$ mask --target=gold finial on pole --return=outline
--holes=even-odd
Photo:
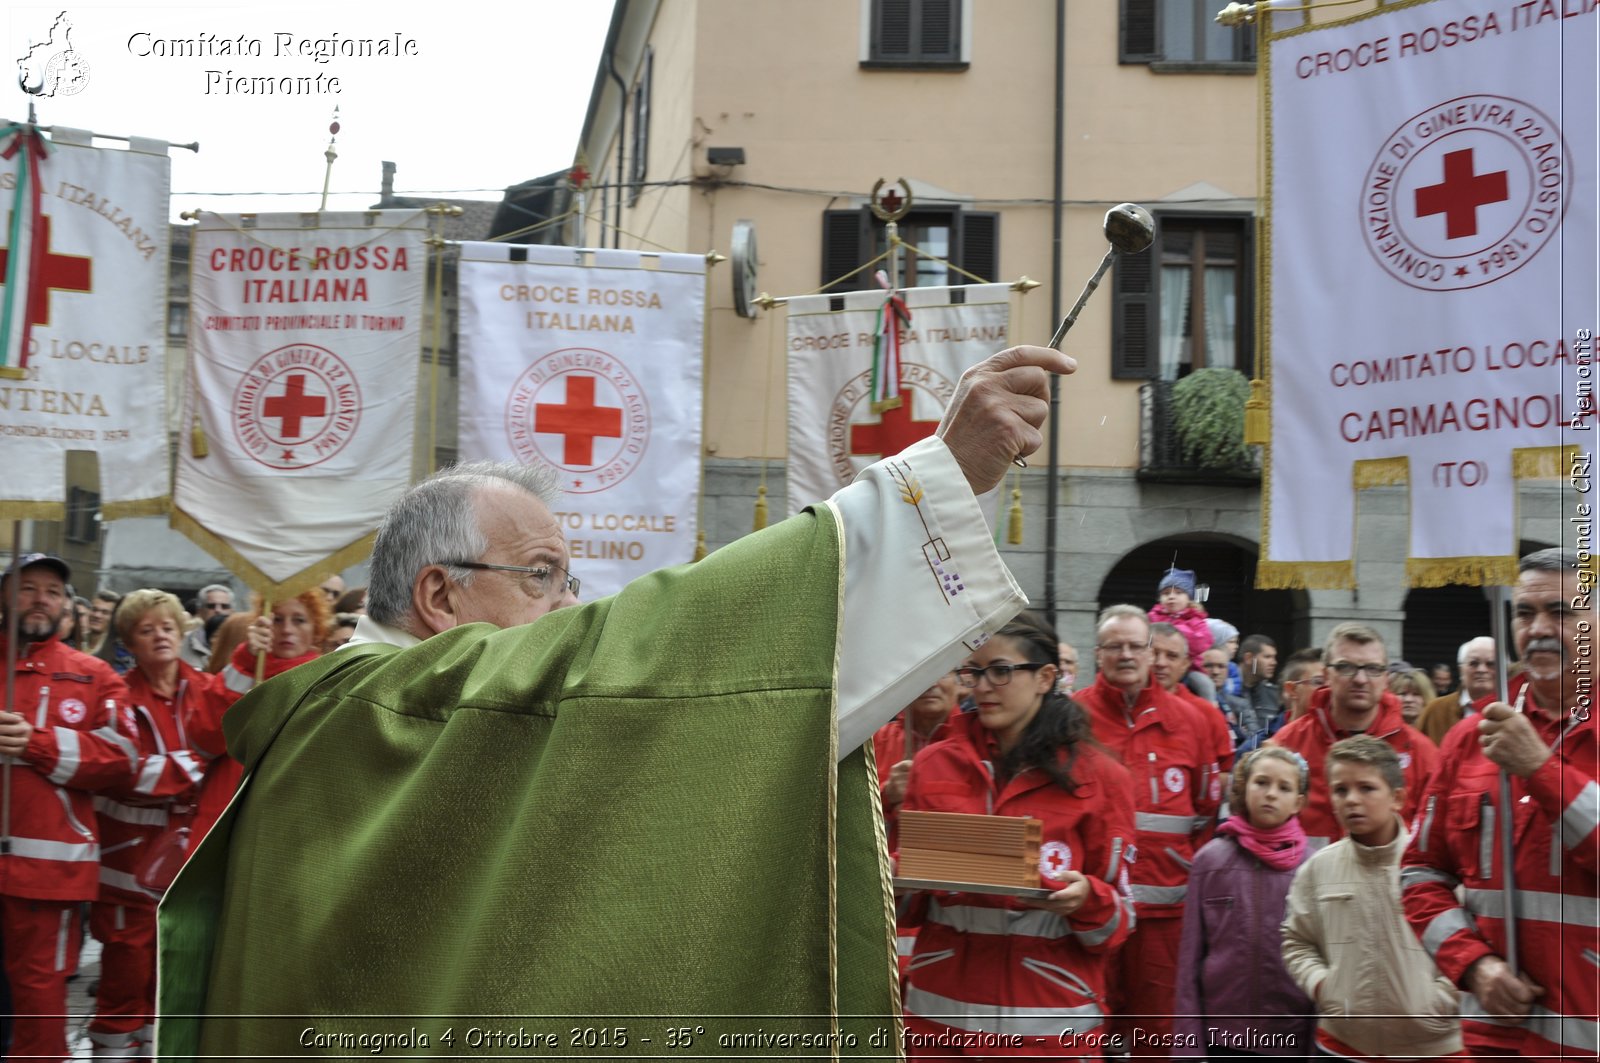
[[[330,140],[325,152],[326,165],[324,183],[319,210],[326,210],[331,179],[331,169],[337,157],[335,147],[336,137],[340,130],[339,113],[339,108],[337,104],[329,128]]]

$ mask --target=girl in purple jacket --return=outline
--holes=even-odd
[[[1307,763],[1296,753],[1269,744],[1244,755],[1234,769],[1229,807],[1237,812],[1218,827],[1215,837],[1195,856],[1188,888],[1178,965],[1173,1056],[1218,1058],[1242,1056],[1305,1057],[1312,1052],[1316,1010],[1288,973],[1282,959],[1281,932],[1289,889],[1296,869],[1310,856],[1298,817],[1308,788]]]

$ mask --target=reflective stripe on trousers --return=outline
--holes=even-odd
[[[1096,1028],[1104,1022],[1104,1016],[1097,1004],[1090,1004],[1073,1007],[1026,1007],[998,1004],[981,1004],[958,1001],[922,990],[913,984],[906,989],[904,1010],[919,1017],[931,1019],[961,1030],[1033,1037],[1059,1037],[1068,1027],[1079,1033]]]

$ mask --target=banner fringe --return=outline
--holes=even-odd
[[[1409,480],[1409,459],[1402,457],[1392,457],[1379,459],[1363,459],[1354,461],[1352,471],[1353,487],[1358,490],[1369,488],[1407,484]]]
[[[376,535],[375,530],[281,581],[274,581],[225,541],[184,511],[174,506],[170,509],[170,526],[182,533],[220,562],[267,602],[280,601],[319,585],[329,572],[338,572],[362,561],[370,555]]]
[[[1257,565],[1255,585],[1257,589],[1351,589],[1355,587],[1354,561],[1282,562],[1262,560]]]
[[[64,521],[66,514],[65,503],[30,500],[0,500],[0,520],[25,520]]]
[[[1580,449],[1577,445],[1518,448],[1513,449],[1513,478],[1518,479],[1566,479],[1571,472],[1575,458]]]
[[[99,508],[103,520],[108,521],[125,518],[167,515],[170,509],[170,496],[165,495],[154,498],[113,502],[103,502]]]
[[[1407,582],[1410,587],[1428,588],[1456,584],[1472,586],[1504,586],[1516,583],[1518,559],[1514,556],[1462,556],[1464,557],[1408,558],[1406,564]]]

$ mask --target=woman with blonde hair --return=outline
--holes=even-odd
[[[1438,697],[1427,674],[1420,670],[1406,670],[1390,674],[1388,689],[1399,697],[1401,704],[1401,714],[1405,723],[1415,727],[1423,708]]]
[[[179,652],[190,617],[173,594],[145,588],[122,597],[111,623],[116,637],[132,654],[134,663],[125,676],[129,694],[118,729],[135,740],[134,769],[125,785],[100,792],[95,801],[101,850],[100,895],[91,908],[90,930],[103,945],[102,974],[95,1015],[87,1030],[98,1054],[127,1054],[152,1043],[155,981],[155,906],[195,841],[195,792],[205,773],[205,759],[192,746],[183,721],[195,711],[220,714],[254,683],[250,676],[232,671],[220,676],[199,672],[183,661]],[[254,641],[265,647],[264,628]]]

